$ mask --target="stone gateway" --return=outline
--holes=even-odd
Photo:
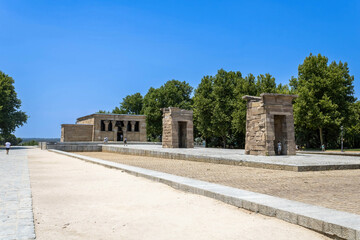
[[[163,114],[163,125],[162,146],[165,148],[194,148],[193,131],[193,110],[186,110],[178,108],[172,107],[167,108],[162,108]]]
[[[127,141],[133,141],[146,142],[146,116],[144,115],[111,114],[93,114],[78,118],[76,124],[61,124],[61,142],[103,141],[106,136],[109,141],[123,141],[126,136]]]
[[[264,93],[259,96],[261,97],[249,96],[243,96],[243,99],[247,101],[246,131],[245,154],[256,155],[264,155],[271,156],[280,154],[281,155],[296,155],[294,124],[292,100],[298,96],[296,95],[274,94]]]

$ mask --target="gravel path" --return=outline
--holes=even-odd
[[[139,167],[206,181],[229,186],[297,201],[353,213],[360,214],[360,170],[344,170],[313,172],[294,172],[254,168],[207,163],[146,157],[104,152],[84,152],[79,154]]]

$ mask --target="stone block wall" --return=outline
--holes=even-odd
[[[88,141],[92,141],[93,125],[81,124],[62,124],[61,127],[61,142],[75,142]]]
[[[162,146],[165,148],[194,148],[193,129],[193,112],[190,110],[186,110],[172,107],[162,109],[163,113],[163,123]]]

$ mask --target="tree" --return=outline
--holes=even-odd
[[[358,148],[360,145],[360,101],[357,101],[351,105],[351,112],[350,123],[345,129],[345,134],[344,145],[350,148]]]
[[[211,121],[213,136],[222,138],[224,148],[226,147],[226,143],[227,137],[231,137],[232,133],[232,115],[234,108],[234,89],[238,80],[242,78],[241,72],[227,72],[221,68],[214,77],[213,86],[213,95],[214,99],[213,104],[213,112]]]
[[[13,85],[15,81],[10,77],[4,73],[0,71],[0,134],[4,139],[10,137],[17,127],[19,127],[26,123],[28,116],[23,112],[19,110],[21,104],[21,100],[17,98],[17,94]]]
[[[140,93],[136,93],[131,95],[126,96],[120,104],[120,108],[116,107],[112,112],[112,113],[119,114],[134,114],[138,115],[142,113],[143,103],[143,97]]]
[[[355,102],[353,82],[355,77],[350,75],[347,63],[343,64],[342,62],[336,63],[335,61],[328,65],[328,58],[319,54],[317,57],[310,54],[298,68],[298,78],[291,78],[290,84],[299,96],[295,101],[294,107],[295,127],[301,129],[315,130],[319,130],[320,145],[324,144],[324,129],[327,135],[333,135],[334,130],[338,131],[341,125],[348,125],[350,117],[350,107]]]
[[[191,95],[193,88],[189,84],[184,81],[183,82],[176,80],[169,80],[163,85],[159,88],[156,89],[151,87],[148,92],[144,97],[143,103],[143,107],[142,111],[145,116],[146,114],[147,130],[147,134],[151,139],[155,139],[162,134],[162,115],[161,108],[172,107],[177,107],[188,110],[191,109],[192,103]]]
[[[193,100],[194,102],[193,108],[194,120],[194,125],[197,130],[205,140],[207,146],[208,145],[208,141],[213,135],[211,119],[213,114],[213,104],[214,100],[213,91],[213,86],[214,78],[211,76],[204,76],[194,94]]]
[[[240,79],[237,83],[234,90],[235,99],[234,104],[234,110],[232,114],[232,127],[234,132],[237,136],[238,140],[238,145],[244,148],[245,144],[246,124],[246,115],[247,109],[246,102],[241,98],[245,95],[257,96],[259,94],[258,92],[257,85],[255,81],[255,76],[252,74],[250,74],[244,78]]]
[[[235,72],[233,71],[227,72],[221,68],[215,76],[204,76],[195,92],[194,97],[194,124],[201,137],[205,138],[207,145],[216,146],[222,145],[224,147],[244,147],[245,143],[246,125],[246,102],[241,98],[245,95],[259,96],[262,93],[289,93],[289,87],[286,85],[276,85],[275,78],[268,74],[258,76],[256,80],[254,75],[250,74],[243,79],[241,72]]]
[[[161,134],[162,132],[162,122],[161,120],[162,116],[161,112],[160,93],[160,89],[156,89],[152,87],[148,90],[148,92],[144,97],[143,112],[146,116],[147,130],[147,134],[150,139],[153,140],[157,139]]]
[[[99,111],[95,113],[99,114],[110,114],[110,112],[105,110],[99,110]]]

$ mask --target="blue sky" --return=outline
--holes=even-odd
[[[17,130],[15,134],[19,137],[60,137],[60,124],[65,123],[74,123],[76,118],[101,110],[112,110],[126,95],[138,92],[145,95],[149,87],[159,87],[168,80],[174,79],[186,81],[196,88],[204,75],[214,75],[221,67],[226,70],[241,71],[245,76],[249,73],[258,74],[270,73],[275,77],[277,83],[287,83],[291,76],[297,76],[297,68],[310,53],[326,55],[330,60],[348,62],[351,74],[355,76],[355,96],[360,99],[360,53],[359,49],[360,37],[360,4],[356,1],[204,1],[76,1],[0,0],[0,70],[14,78],[16,90],[22,102],[22,108],[30,117],[27,124]]]

